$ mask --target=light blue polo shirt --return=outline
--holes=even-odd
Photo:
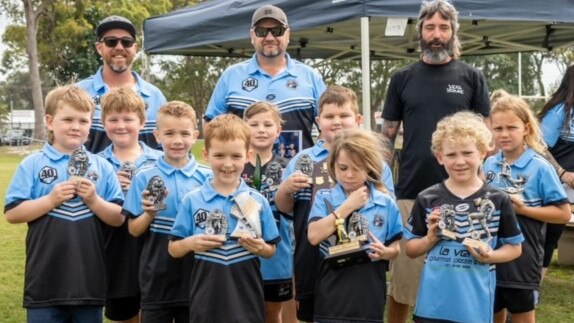
[[[77,83],[77,86],[87,91],[92,98],[96,106],[92,121],[89,140],[86,144],[86,148],[91,152],[98,153],[107,147],[112,142],[107,138],[101,117],[102,111],[100,103],[103,97],[110,89],[104,82],[102,74],[102,68],[100,68],[97,73],[92,76]],[[139,135],[140,140],[144,142],[153,149],[161,149],[153,135],[153,131],[156,127],[157,114],[160,107],[167,102],[166,98],[158,88],[142,79],[137,73],[132,71],[132,75],[135,77],[137,84],[137,94],[143,98],[146,104],[146,123]]]
[[[216,86],[206,110],[204,118],[210,120],[221,114],[232,113],[242,117],[245,110],[249,105],[259,101],[264,101],[277,105],[285,122],[283,126],[283,134],[290,137],[290,141],[296,141],[295,138],[300,138],[302,146],[297,147],[297,151],[313,146],[311,131],[315,118],[318,114],[318,106],[319,98],[326,88],[321,76],[317,71],[302,63],[292,59],[286,53],[287,63],[285,70],[274,76],[270,75],[259,66],[255,54],[251,59],[231,66],[222,74]]]

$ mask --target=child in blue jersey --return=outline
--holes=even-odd
[[[485,161],[484,170],[488,182],[510,194],[520,227],[525,237],[522,254],[517,260],[497,266],[497,285],[494,311],[497,322],[505,322],[506,310],[511,313],[513,322],[535,322],[535,306],[538,296],[544,252],[544,235],[546,223],[567,223],[570,218],[570,210],[564,190],[554,169],[543,156],[546,149],[538,122],[525,101],[515,96],[508,95],[497,100],[492,108],[490,119],[495,142],[499,152]]]
[[[261,323],[265,322],[264,296],[259,257],[270,258],[274,253],[280,238],[270,205],[264,196],[250,187],[242,180],[241,175],[249,156],[250,131],[249,126],[236,115],[227,114],[216,117],[204,127],[205,144],[204,157],[210,164],[214,175],[199,188],[188,194],[183,200],[170,236],[169,253],[175,257],[183,257],[191,253],[195,255],[194,267],[191,273],[191,285],[186,285],[191,294],[189,322],[200,323],[225,322],[240,322]]]
[[[404,234],[407,239],[406,254],[413,258],[426,254],[414,315],[414,322],[493,322],[492,308],[494,299],[497,264],[515,259],[521,252],[521,243],[524,239],[518,227],[510,198],[507,194],[486,184],[478,175],[481,162],[490,148],[492,135],[479,115],[469,112],[459,112],[441,120],[432,136],[431,148],[439,163],[443,165],[448,175],[447,179],[424,190],[418,195]]]
[[[307,237],[308,216],[312,205],[312,197],[316,195],[317,191],[324,188],[330,188],[333,184],[331,179],[328,175],[326,159],[336,134],[344,129],[357,128],[362,124],[363,118],[359,113],[357,98],[353,90],[339,85],[331,85],[321,96],[319,102],[319,115],[316,120],[321,132],[321,139],[312,147],[299,152],[289,163],[283,173],[282,182],[276,194],[275,199],[277,207],[281,212],[292,215],[293,219],[295,242],[294,265],[295,291],[295,298],[297,302],[297,316],[299,320],[313,322],[314,294],[316,281],[321,261],[318,247],[310,244]],[[390,168],[384,165],[383,170],[383,180],[388,190],[393,191],[392,176]]]
[[[98,154],[106,159],[113,167],[124,193],[129,189],[134,171],[154,163],[163,153],[158,150],[152,149],[143,142],[138,140],[139,133],[146,123],[146,105],[144,100],[131,89],[122,88],[108,92],[101,101],[102,112],[102,120],[107,136],[113,143]],[[127,322],[139,322],[140,296],[138,278],[138,267],[142,240],[131,236],[128,231],[128,222],[126,218],[121,227],[110,230],[106,245],[107,281],[105,315],[109,320]]]
[[[544,139],[548,147],[548,153],[544,156],[549,159],[555,168],[569,198],[570,205],[574,204],[574,199],[571,192],[574,187],[574,148],[574,94],[574,65],[570,65],[566,70],[558,88],[550,97],[537,116],[541,121],[541,128]],[[558,247],[558,242],[566,225],[560,224],[547,223],[545,239],[542,279],[543,280],[553,257],[554,250]]]
[[[154,133],[158,142],[163,146],[164,156],[158,159],[154,165],[140,170],[136,174],[126,195],[126,201],[122,212],[129,217],[129,232],[136,237],[143,236],[143,245],[140,258],[139,279],[141,295],[141,322],[189,322],[189,274],[193,267],[193,257],[173,258],[168,253],[168,237],[183,197],[190,191],[204,183],[211,174],[208,168],[199,165],[190,153],[198,135],[196,114],[193,108],[187,104],[179,101],[171,101],[160,108],[157,118],[157,128]],[[155,211],[153,202],[148,199],[152,193],[147,190],[149,182],[158,175],[162,179],[167,190],[164,202],[166,209]]]
[[[339,229],[341,225],[351,241],[364,241],[367,247],[370,261],[350,267],[336,268],[326,261],[321,262],[315,295],[314,322],[383,322],[386,296],[386,273],[389,260],[395,258],[400,252],[399,241],[402,236],[402,221],[398,207],[386,188],[382,179],[383,141],[371,132],[360,129],[348,129],[339,133],[333,142],[327,162],[329,175],[337,183],[333,188],[322,190],[318,192],[309,217],[308,237],[311,244],[320,246],[322,258],[329,255],[328,249],[342,242]]]
[[[291,236],[292,228],[292,219],[281,213],[276,209],[274,197],[281,180],[282,171],[288,161],[273,153],[273,147],[281,132],[283,120],[277,107],[272,104],[262,101],[253,104],[245,110],[243,117],[251,129],[250,147],[253,152],[245,166],[242,176],[246,183],[264,195],[270,203],[281,238],[281,242],[277,246],[276,254],[269,259],[261,258],[261,271],[263,276],[266,305],[266,323],[282,323],[283,303],[293,299],[292,266],[293,261]],[[258,157],[260,170],[257,168]]]
[[[26,262],[24,296],[24,306],[27,310],[27,321],[32,323],[53,322],[102,322],[102,308],[105,302],[104,227],[121,225],[123,218],[120,213],[123,196],[120,185],[111,166],[101,157],[85,152],[89,162],[85,176],[72,178],[69,172],[73,169],[68,166],[72,152],[82,148],[88,137],[94,105],[88,94],[75,86],[69,85],[56,88],[47,94],[45,108],[45,120],[49,134],[49,141],[40,152],[34,153],[23,160],[16,172],[7,192],[4,211],[7,221],[11,223],[28,223],[26,246]]]

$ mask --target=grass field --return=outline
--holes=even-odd
[[[25,322],[25,311],[22,307],[23,283],[23,275],[25,260],[25,247],[26,225],[22,224],[16,225],[7,224],[3,216],[0,220],[0,323],[16,323]],[[574,267],[560,266],[553,262],[548,275],[545,280],[542,289],[542,302],[537,311],[537,321],[543,323],[574,322]],[[5,147],[0,147],[0,194],[4,198],[8,186],[12,178],[13,174],[23,155],[17,154]],[[201,149],[204,143],[199,141],[193,151],[194,155],[201,161]],[[2,199],[2,213],[4,208],[4,199]]]

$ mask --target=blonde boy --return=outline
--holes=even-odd
[[[101,103],[103,124],[107,136],[113,143],[97,154],[103,157],[112,165],[124,192],[128,191],[133,176],[137,170],[154,163],[163,153],[158,150],[152,149],[143,142],[137,139],[146,122],[146,105],[144,100],[131,89],[121,88],[109,92],[104,96]],[[128,322],[139,322],[138,314],[140,309],[140,295],[138,277],[139,258],[141,250],[141,241],[130,235],[128,231],[128,222],[126,218],[121,227],[110,230],[106,245],[107,285],[105,315],[109,320]]]
[[[363,123],[363,117],[359,114],[357,98],[353,90],[339,85],[331,85],[321,96],[319,102],[319,115],[316,120],[321,132],[321,139],[312,147],[299,152],[289,163],[282,176],[282,182],[276,194],[276,201],[277,207],[281,212],[292,215],[294,223],[295,245],[294,266],[296,299],[298,303],[297,316],[300,320],[309,322],[313,321],[314,296],[315,284],[321,260],[318,247],[310,244],[307,237],[308,216],[312,205],[312,198],[318,190],[329,188],[333,185],[332,181],[327,171],[327,159],[331,145],[334,141],[335,136],[344,129],[357,128]],[[385,166],[383,176],[386,187],[392,192],[393,188],[391,171],[389,167]]]
[[[263,286],[259,266],[259,256],[269,258],[274,254],[276,245],[280,239],[270,206],[265,197],[247,185],[240,177],[249,155],[250,130],[246,123],[233,114],[219,115],[206,125],[204,130],[205,138],[204,159],[209,162],[213,171],[213,177],[184,198],[171,233],[169,251],[172,256],[179,258],[194,252],[195,258],[194,270],[191,274],[191,289],[190,322],[198,323],[225,322],[246,322],[261,323],[265,322]]]
[[[186,257],[175,259],[168,254],[168,237],[176,216],[181,201],[186,194],[206,181],[211,173],[208,169],[199,165],[190,153],[191,148],[195,144],[198,133],[196,129],[197,120],[194,109],[184,102],[172,101],[161,107],[157,117],[157,129],[153,132],[157,140],[163,147],[164,155],[158,159],[153,166],[147,167],[137,172],[131,186],[126,195],[126,201],[122,213],[129,217],[129,232],[135,236],[144,236],[140,265],[139,278],[141,294],[142,322],[189,322],[189,273],[193,268],[193,257]],[[166,209],[157,211],[154,207],[154,203],[147,198],[152,194],[147,189],[149,182],[158,175],[167,189],[164,202]]]
[[[68,173],[70,157],[75,150],[82,148],[88,137],[94,105],[87,93],[72,85],[57,88],[49,92],[46,98],[45,122],[49,131],[49,143],[45,144],[42,150],[25,158],[17,170],[7,192],[4,213],[9,223],[28,223],[24,300],[28,322],[67,322],[71,321],[92,322],[101,322],[105,296],[104,237],[102,233],[103,224],[118,226],[124,221],[120,214],[123,197],[120,185],[111,166],[101,157],[85,152],[89,161],[86,175],[77,181],[71,181]],[[54,321],[52,317],[61,317]]]
[[[440,164],[444,166],[448,175],[447,179],[424,190],[418,195],[404,234],[407,241],[406,252],[409,257],[415,258],[426,254],[414,316],[414,321],[493,322],[493,305],[496,280],[495,263],[508,262],[521,254],[521,243],[524,239],[518,227],[511,200],[507,194],[486,184],[479,178],[478,171],[483,159],[490,148],[491,136],[480,115],[470,112],[460,112],[441,120],[432,136],[432,150]],[[448,222],[446,216],[452,217],[449,238],[439,235],[439,224],[443,230]],[[478,240],[483,241],[473,247],[466,243]],[[442,210],[452,210],[451,215]]]

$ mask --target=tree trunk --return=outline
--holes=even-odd
[[[44,108],[39,65],[38,48],[37,36],[38,32],[38,14],[34,9],[34,5],[32,0],[22,0],[24,4],[26,20],[27,38],[27,46],[28,62],[30,75],[32,98],[35,114],[35,119],[34,138],[45,140],[44,115]]]

